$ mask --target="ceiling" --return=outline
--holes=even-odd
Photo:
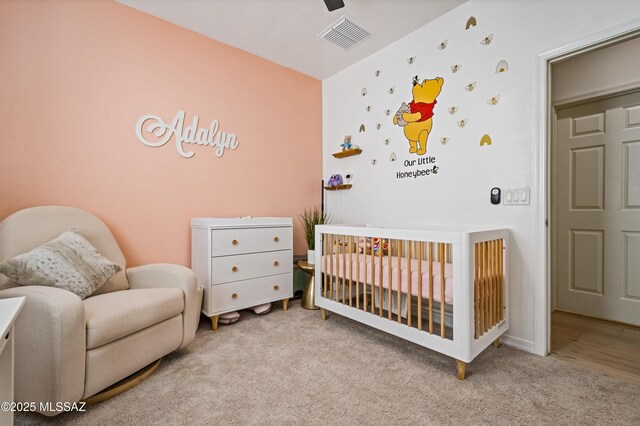
[[[345,7],[332,12],[328,11],[323,0],[116,0],[121,3],[287,67],[319,79],[324,79],[346,68],[417,29],[463,3],[466,0],[344,0]],[[373,35],[346,51],[316,36],[344,14]]]

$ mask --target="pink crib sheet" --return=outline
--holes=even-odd
[[[349,280],[353,271],[354,286],[357,272],[357,264],[356,255],[351,253],[351,268],[349,268],[349,254],[345,255],[345,265],[343,265],[343,254],[323,256],[322,265],[323,271],[326,259],[327,270],[332,271],[331,275]],[[453,265],[445,262],[445,303],[453,304]],[[365,279],[365,267],[366,269],[366,283],[370,285],[372,281],[371,274],[371,255],[365,256],[360,254],[359,282],[363,283]],[[433,261],[433,287],[434,301],[440,302],[441,298],[440,281],[440,262]],[[429,261],[422,260],[422,299],[429,299]],[[411,259],[411,295],[418,296],[418,259]],[[401,293],[408,294],[408,263],[406,258],[401,258]],[[392,273],[391,282],[392,290],[397,291],[398,285],[397,257],[391,256]],[[388,269],[388,257],[382,257],[382,285],[384,289],[389,289]],[[376,287],[380,286],[380,257],[374,257],[375,280],[374,284]],[[333,271],[331,267],[331,257],[333,257]]]

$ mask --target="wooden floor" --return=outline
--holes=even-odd
[[[627,325],[600,320],[564,312],[556,311],[551,314],[551,355],[561,358],[578,365],[601,372],[609,376],[623,379],[640,384],[640,328]]]

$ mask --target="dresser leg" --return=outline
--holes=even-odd
[[[500,338],[498,338],[493,342],[493,346],[497,348],[500,348],[501,346]]]
[[[212,327],[212,331],[215,332],[217,331],[218,327],[219,316],[217,315],[211,317]]]
[[[282,300],[283,304],[283,310],[286,311],[288,310],[288,306],[289,300],[288,298]]]
[[[326,310],[323,308],[321,308],[321,314],[322,320],[326,320],[327,318]]]

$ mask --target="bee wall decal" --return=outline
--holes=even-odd
[[[414,63],[416,59],[416,58],[417,57],[413,56],[407,59],[408,64],[410,65]]]
[[[451,68],[452,73],[457,73],[462,67],[462,65],[458,64],[454,64],[456,65],[452,65]]]
[[[376,70],[374,73],[375,77],[379,77],[381,74],[381,70]]]
[[[493,34],[491,34],[487,36],[480,42],[483,46],[485,46],[489,45],[492,41],[493,38]]]
[[[396,153],[392,153],[390,156],[390,162],[394,162],[397,161],[397,157]]]
[[[363,97],[367,95],[367,89],[365,88],[364,87],[361,91],[361,96],[363,96]]]
[[[465,86],[465,90],[470,92],[474,90],[476,86],[477,82],[475,81]]]
[[[457,124],[460,128],[464,128],[468,123],[469,120],[467,119],[462,119],[457,122]]]
[[[494,106],[497,105],[500,99],[500,95],[497,95],[487,100],[487,104]]]
[[[448,108],[448,112],[452,115],[456,113],[458,111],[459,107],[455,106],[453,106]]]
[[[445,40],[439,44],[438,47],[439,50],[443,50],[447,47],[448,41],[449,40]]]
[[[390,115],[391,111],[391,109],[386,109],[385,111],[385,115],[388,116]]]
[[[366,107],[366,111],[369,112],[371,111],[372,107],[371,105],[370,105]]]
[[[359,129],[359,132],[365,132],[365,125],[363,124],[362,123]]]
[[[394,94],[395,90],[395,86],[390,88],[387,91],[387,93],[392,94]]]
[[[447,137],[442,137],[441,136],[440,141],[442,145],[446,145],[449,141],[449,138]]]
[[[385,145],[389,145],[390,141],[390,139],[388,138],[383,141],[383,142]]]
[[[376,129],[379,130],[381,130],[379,129],[383,126],[382,125],[381,123],[377,123],[376,125]]]
[[[371,161],[373,166],[374,164],[374,167],[377,163],[377,160],[375,159],[372,159]]]

